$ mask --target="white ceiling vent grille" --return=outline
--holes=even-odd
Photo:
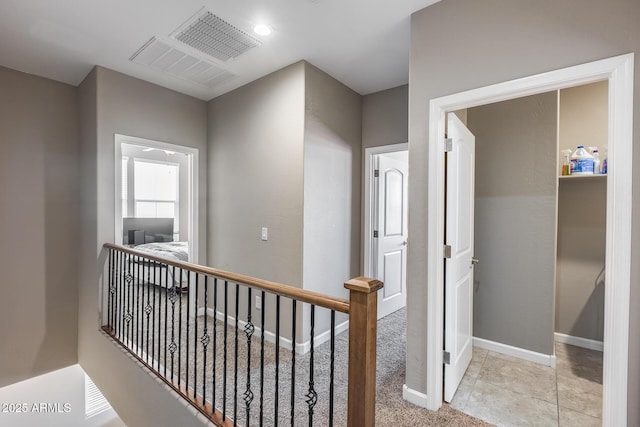
[[[204,61],[176,48],[153,37],[149,41],[144,44],[139,50],[130,57],[130,61],[162,71],[166,72],[180,78],[187,80],[209,87],[214,87],[236,77],[236,76],[208,62]]]
[[[261,45],[260,41],[247,34],[215,15],[205,9],[199,12],[184,25],[175,32],[172,37],[181,42],[186,44],[191,47],[220,60],[225,61],[239,56],[248,50]]]

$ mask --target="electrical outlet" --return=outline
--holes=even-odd
[[[259,294],[257,297],[256,295],[255,305],[257,310],[261,310],[262,297]]]

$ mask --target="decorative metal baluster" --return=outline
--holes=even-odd
[[[260,343],[261,341],[260,360],[260,410],[259,421],[260,427],[264,426],[263,425],[263,417],[264,389],[264,356],[265,328],[265,310],[266,298],[265,291],[261,291],[261,336]]]
[[[136,324],[137,316],[137,303],[136,298],[137,292],[136,279],[135,274],[136,266],[140,259],[140,256],[132,262],[130,262],[130,278],[131,276],[130,285],[131,300],[130,303],[130,313],[131,317],[130,324],[130,349],[137,348],[137,338],[135,333],[137,328]]]
[[[236,283],[235,290],[235,328],[234,351],[234,391],[233,414],[234,426],[238,425],[237,424],[237,408],[238,386],[238,339],[239,317],[239,284]]]
[[[153,325],[151,325],[152,319],[151,315],[153,308],[150,298],[150,284],[148,280],[146,282],[146,304],[144,308],[144,311],[146,315],[146,323],[147,327],[146,332],[146,362],[149,363],[149,335],[150,329],[153,330]],[[151,356],[151,363],[153,366],[153,353]],[[154,348],[152,343],[151,348],[152,354],[154,349]],[[154,304],[155,302],[155,289],[154,291]],[[144,272],[144,268],[142,271]]]
[[[202,382],[202,404],[205,405],[206,403],[206,374],[207,352],[207,346],[210,341],[210,338],[208,334],[208,319],[207,315],[208,305],[208,276],[204,275],[204,327],[203,334],[200,340],[203,346],[203,359]]]
[[[197,380],[197,343],[198,339],[197,335],[198,325],[197,317],[198,285],[198,275],[196,272],[195,278],[195,282],[194,309],[194,319],[193,342],[193,361],[194,359],[193,385],[194,399],[196,398]],[[190,317],[189,318],[190,297],[191,287],[189,283],[190,273],[186,273],[188,274],[188,299],[187,324],[189,323]],[[189,360],[188,345],[187,348],[187,367],[189,364]],[[188,381],[186,386],[187,394],[188,392]]]
[[[160,296],[158,296],[158,301],[156,305],[156,288],[151,282],[150,276],[149,269],[147,269],[147,280],[148,286],[150,286],[153,292],[152,300],[152,304],[150,304],[151,310],[150,316],[151,318],[151,366],[153,367],[154,360],[156,357],[155,347],[155,343],[156,329],[158,330],[158,344],[160,341],[160,323],[158,320],[157,327],[155,321],[156,317],[153,311],[153,307],[158,307],[158,317],[160,312]],[[159,372],[160,352],[158,350],[157,357],[157,368]]]
[[[309,424],[310,427],[313,425],[313,410],[315,405],[317,401],[317,393],[314,388],[314,342],[315,310],[315,305],[311,305],[311,317],[310,340],[310,351],[309,374],[309,389],[306,395],[306,403],[308,404]]]
[[[246,389],[243,395],[244,403],[245,401],[246,419],[246,424],[249,425],[250,419],[250,406],[253,400],[254,395],[251,389],[251,345],[252,335],[254,334],[255,328],[252,322],[252,289],[248,287],[247,302],[247,322],[245,326],[245,332],[247,339],[247,362],[246,385]]]
[[[216,392],[217,378],[216,374],[217,352],[217,311],[218,289],[218,279],[214,277],[214,283],[213,292],[214,296],[213,319],[213,349],[212,378],[212,413],[216,412],[215,411],[216,405]]]
[[[191,305],[189,300],[192,298],[187,298],[187,326],[186,335],[184,338],[186,352],[185,359],[186,359],[184,363],[186,363],[184,377],[184,388],[189,394],[189,331],[189,324],[191,321],[191,317],[188,315],[191,313],[190,309]],[[191,285],[191,273],[187,272],[187,287],[189,288],[189,292],[192,292]]]
[[[158,333],[158,354],[157,363],[156,363],[158,372],[160,372],[160,362],[162,359],[162,354],[160,350],[162,339],[162,282],[162,277],[158,269],[158,263],[152,260],[153,276],[153,281],[158,287],[158,327],[157,325]],[[166,315],[167,309],[166,305],[167,299],[167,295],[165,290],[164,300],[165,298],[165,309],[164,311]],[[165,350],[168,344],[165,341]]]
[[[118,251],[117,256],[117,273],[116,277],[117,281],[117,305],[115,322],[116,326],[116,337],[121,338],[122,319],[123,301],[123,287],[122,283],[124,282],[123,273],[122,253]]]
[[[143,346],[140,345],[140,323],[141,319],[140,317],[142,310],[141,308],[142,300],[140,296],[141,287],[140,276],[140,263],[138,262],[134,267],[136,287],[136,300],[135,309],[136,313],[135,317],[136,321],[135,327],[136,333],[136,345],[137,353],[141,356],[142,354]]]
[[[169,287],[169,281],[165,281],[166,286],[164,290],[165,311],[164,328],[164,377],[167,378],[167,353],[168,349],[167,345],[168,325],[168,305],[169,295],[173,288],[174,287]],[[173,274],[172,279],[175,277],[175,265],[172,269]],[[158,346],[159,356],[160,360],[160,338],[159,340]],[[162,287],[161,285],[158,292],[162,295]],[[171,370],[173,370],[173,357],[172,362]],[[165,277],[169,278],[168,277],[168,270]],[[172,324],[172,334],[173,332],[173,322]],[[159,324],[160,322],[160,315],[159,317]]]
[[[275,427],[277,427],[278,423],[279,386],[279,364],[280,330],[280,297],[278,294],[276,297],[276,328],[275,335],[276,333],[275,342],[275,388],[274,411],[274,423]]]
[[[121,252],[119,254],[118,288],[119,300],[117,316],[118,333],[118,337],[121,341],[123,338],[123,328],[124,306],[124,296],[125,292],[124,279],[124,259],[125,255]]]
[[[117,304],[117,266],[118,254],[115,250],[111,250],[112,266],[112,276],[110,284],[111,306],[110,320],[109,324],[111,327],[112,334],[115,332],[115,323]]]
[[[113,300],[115,292],[114,283],[114,257],[113,250],[109,248],[108,253],[108,260],[109,264],[108,271],[108,298],[107,319],[107,323],[111,331],[113,331],[112,314],[113,304]]]
[[[125,322],[127,303],[127,291],[126,268],[126,258],[128,255],[122,253],[122,257],[121,282],[121,288],[122,300],[120,322],[120,328],[121,340],[125,341],[126,333],[126,320]]]
[[[226,410],[227,370],[227,337],[228,315],[228,283],[225,279],[224,294],[224,319],[223,342],[223,409],[223,418],[222,416],[223,422],[226,418]]]
[[[178,376],[177,382],[180,387],[181,379],[181,365],[182,343],[182,295],[181,291],[178,295],[180,304],[179,303],[178,330],[178,366],[177,368]],[[179,276],[180,278],[179,283],[181,287],[183,276],[183,270],[181,267]],[[173,287],[175,292],[177,293],[177,290],[175,281],[174,279]],[[188,375],[188,365],[187,367],[187,377]],[[188,344],[187,347],[188,350]],[[173,375],[172,378],[173,381]]]
[[[118,251],[114,253],[114,284],[115,290],[113,302],[113,318],[112,322],[114,336],[118,336],[119,330],[120,319],[121,301],[121,285],[120,285],[122,277],[121,260],[121,252]]]
[[[178,350],[178,344],[180,341],[180,337],[177,344],[176,341],[176,322],[175,320],[176,304],[175,304],[178,299],[182,300],[182,288],[176,289],[176,269],[175,265],[171,267],[171,275],[173,282],[174,296],[174,300],[171,304],[171,346],[173,350],[169,349],[171,352],[171,381],[174,381],[175,377],[174,375],[176,350]],[[178,367],[178,383],[180,383],[180,371]],[[180,317],[178,317],[178,325],[180,325]]]
[[[333,427],[333,420],[334,390],[335,358],[335,310],[331,310],[331,321],[330,330],[331,334],[330,341],[330,373],[329,396],[329,427]]]
[[[170,378],[172,382],[174,378],[174,362],[175,358],[174,354],[178,347],[175,341],[175,304],[178,298],[175,285],[171,287],[169,299],[171,303],[171,342],[169,346],[169,350],[171,357],[171,376]],[[180,372],[178,366],[178,373]],[[165,365],[165,371],[166,369],[166,363]],[[180,339],[178,336],[178,340]],[[165,339],[166,342],[166,336]]]
[[[126,311],[124,321],[125,319],[125,337],[127,345],[131,346],[131,321],[132,317],[131,312],[131,295],[132,287],[131,285],[132,277],[130,273],[131,264],[131,260],[127,260],[126,265],[126,274],[125,278],[126,284]]]
[[[296,359],[295,357],[296,353],[295,349],[296,335],[296,315],[297,301],[292,299],[292,349],[291,347],[292,355],[291,378],[291,406],[290,410],[291,426],[293,427],[295,422],[295,365]]]
[[[135,256],[133,260],[129,260],[128,267],[128,276],[129,298],[128,318],[129,330],[129,347],[133,349],[134,343],[134,327],[135,313],[134,315],[135,307],[135,282],[133,272],[135,269],[134,264],[139,261],[139,257],[135,258]]]

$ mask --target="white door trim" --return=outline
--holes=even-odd
[[[189,262],[196,264],[200,261],[198,252],[199,244],[199,173],[198,169],[199,163],[199,150],[195,148],[136,137],[129,136],[118,134],[114,134],[115,156],[115,212],[115,231],[114,242],[117,244],[122,244],[122,219],[121,187],[120,183],[121,175],[121,162],[118,160],[122,157],[121,146],[123,143],[127,143],[184,153],[188,155],[190,163],[189,186],[189,205],[188,209],[189,221],[188,233],[189,247]]]
[[[375,188],[373,174],[374,164],[373,160],[375,155],[395,152],[408,150],[408,143],[401,143],[389,145],[365,148],[365,158],[364,181],[365,185],[364,198],[364,224],[363,233],[364,237],[363,242],[364,249],[363,272],[365,277],[374,277],[373,266],[373,257],[376,255],[373,250],[373,242],[372,238],[374,218],[374,212],[375,210],[373,205]]]
[[[633,75],[634,53],[614,57],[437,98],[430,101],[429,121],[428,200],[428,235],[427,320],[427,409],[436,410],[442,405],[442,389],[443,367],[442,360],[444,295],[442,286],[443,280],[444,194],[444,166],[443,145],[445,113],[448,112],[604,80],[609,81],[609,109],[608,158],[610,166],[607,183],[606,268],[603,382],[603,426],[627,425],[627,386],[631,241],[633,118]]]

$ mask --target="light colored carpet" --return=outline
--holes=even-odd
[[[227,352],[226,369],[224,359],[224,322],[217,320],[215,330],[215,356],[212,350],[214,342],[214,323],[210,316],[205,323],[203,316],[187,321],[186,294],[172,306],[170,300],[167,304],[167,325],[166,344],[164,328],[157,329],[157,314],[153,314],[156,320],[150,329],[145,320],[132,320],[132,329],[140,331],[137,337],[140,349],[147,350],[147,329],[156,330],[148,339],[156,344],[153,352],[155,360],[160,353],[161,373],[166,368],[169,377],[173,366],[174,377],[180,372],[180,382],[194,389],[211,404],[215,393],[215,406],[232,419],[235,413],[238,424],[244,426],[260,425],[261,396],[264,426],[274,425],[277,392],[279,425],[309,425],[309,408],[306,402],[310,379],[309,372],[311,353],[295,356],[295,370],[294,407],[291,406],[291,383],[293,362],[291,351],[281,347],[279,354],[278,389],[275,380],[275,345],[265,342],[264,350],[263,393],[260,392],[260,336],[256,332],[251,339],[251,354],[247,352],[248,341],[243,328],[238,328],[237,363],[237,378],[235,377],[236,327],[231,325],[227,327],[226,348]],[[376,426],[488,426],[492,425],[451,408],[445,403],[437,413],[411,404],[402,399],[402,389],[405,382],[406,310],[402,309],[382,319],[378,322]],[[313,386],[317,394],[317,402],[313,409],[313,426],[329,426],[329,395],[330,343],[326,342],[315,349],[314,356],[314,369]],[[346,426],[347,388],[348,332],[336,336],[335,351],[334,426]],[[160,322],[164,323],[166,294],[164,290],[157,292],[155,307],[160,307]],[[248,376],[250,381],[249,387],[253,396],[248,408],[249,414],[247,422],[247,406],[242,398],[247,389]],[[140,298],[144,303],[135,305],[142,319],[146,297],[143,292]],[[171,336],[179,347],[171,358]],[[206,348],[206,361],[202,340],[205,333],[210,338]],[[190,354],[187,365],[187,350]],[[187,323],[190,331],[187,337]],[[239,396],[235,402],[232,396]]]

